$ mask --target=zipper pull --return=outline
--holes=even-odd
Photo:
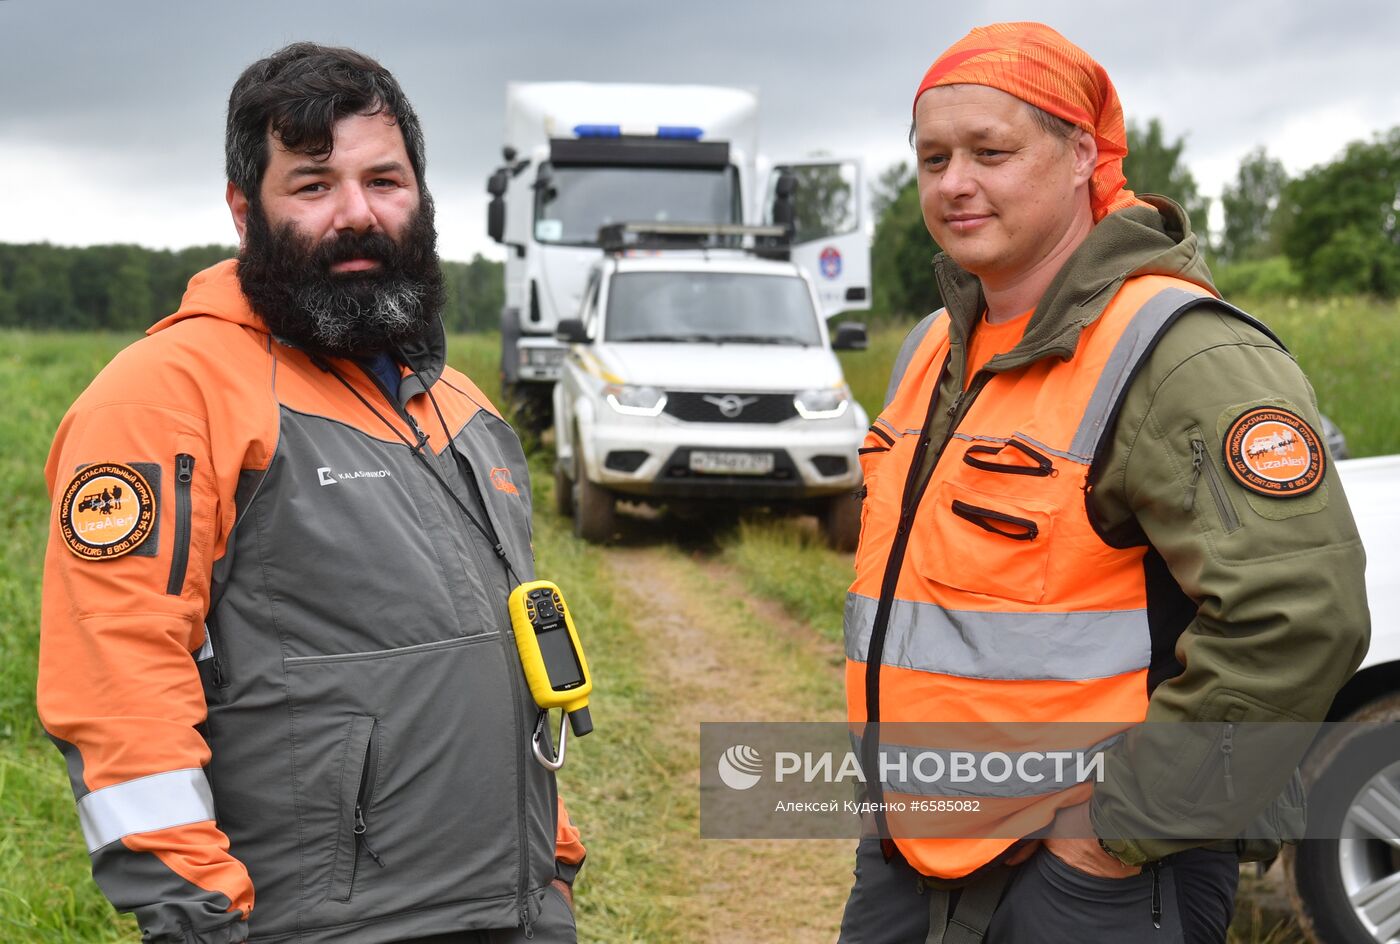
[[[370,845],[367,838],[367,825],[364,818],[361,805],[357,803],[354,812],[354,826],[352,831],[366,851],[380,868],[384,868],[385,864],[381,857],[376,853]]]
[[[223,688],[227,685],[227,680],[221,659],[216,655],[212,658],[212,680],[217,688]]]
[[[405,409],[404,414],[416,438],[416,442],[412,449],[415,454],[421,453],[428,440],[428,434],[421,429],[414,418]]]
[[[1235,796],[1231,766],[1231,759],[1233,751],[1233,723],[1227,723],[1224,729],[1221,746],[1221,751],[1224,756],[1224,777],[1227,799],[1233,801]]]
[[[1184,510],[1188,512],[1193,511],[1198,482],[1202,473],[1202,467],[1205,460],[1205,447],[1203,442],[1199,440],[1191,440],[1192,454],[1192,472],[1190,482],[1186,489],[1184,506]]]
[[[1153,926],[1157,929],[1161,929],[1162,907],[1162,902],[1160,886],[1160,862],[1154,861],[1147,864],[1151,875],[1151,915]]]
[[[533,926],[529,914],[528,904],[522,903],[520,912],[522,925],[525,931],[525,936],[527,940],[533,939]]]
[[[185,454],[181,454],[177,457],[176,470],[177,481],[184,484],[189,484],[192,480],[193,474],[194,460],[192,456]]]

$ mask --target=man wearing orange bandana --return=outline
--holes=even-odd
[[[1121,170],[1127,148],[1122,109],[1105,69],[1054,30],[1032,22],[979,27],[940,56],[920,83],[913,108],[919,195],[927,229],[944,252],[934,261],[945,308],[916,325],[899,353],[883,409],[861,450],[865,484],[863,530],[845,616],[848,711],[863,754],[871,831],[861,843],[840,940],[847,942],[1224,942],[1241,861],[1270,860],[1301,831],[1304,816],[1296,770],[1307,738],[1263,740],[1264,722],[1319,721],[1364,653],[1369,635],[1360,541],[1322,436],[1314,394],[1296,364],[1266,327],[1219,298],[1183,211],[1168,199],[1132,193]],[[924,722],[975,722],[1020,742],[1012,778],[984,774],[954,788],[912,776],[897,763],[944,746],[915,726]],[[1057,737],[1102,760],[1101,777],[1025,767],[1030,726],[1064,722]],[[952,798],[978,815],[960,820],[908,813]]]

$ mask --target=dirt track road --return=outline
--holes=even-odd
[[[658,685],[674,690],[676,711],[664,724],[665,749],[681,752],[692,759],[673,786],[677,795],[697,797],[699,786],[699,724],[704,721],[843,720],[841,651],[784,613],[777,604],[755,598],[743,588],[739,576],[717,563],[669,547],[608,549],[605,556],[612,576],[625,595],[645,639],[641,662]],[[700,840],[697,812],[693,845],[678,852],[690,860],[686,868],[694,877],[694,894],[675,904],[684,917],[687,942],[768,941],[830,942],[835,939],[850,882],[854,848],[849,841]]]

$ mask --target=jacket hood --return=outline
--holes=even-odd
[[[212,317],[270,335],[269,327],[252,309],[237,279],[237,259],[227,259],[196,274],[189,281],[179,309],[147,329],[147,335],[153,335],[185,320],[203,317]],[[444,330],[440,318],[434,317],[425,336],[401,347],[401,352],[416,373],[404,378],[400,388],[400,400],[404,402],[433,384],[441,375],[446,361],[446,343]],[[278,337],[278,342],[290,347],[296,346]]]
[[[988,362],[991,369],[1010,369],[1052,354],[1067,359],[1073,355],[1080,331],[1099,317],[1127,278],[1143,275],[1167,275],[1187,280],[1218,296],[1198,241],[1182,208],[1170,199],[1156,195],[1139,195],[1148,204],[1113,212],[1094,226],[1051,283],[1034,312],[1021,342],[1011,351]],[[985,307],[980,281],[942,252],[935,260],[935,272],[950,318],[952,336],[961,348]]]

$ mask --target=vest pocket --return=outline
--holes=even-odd
[[[1052,504],[1031,499],[987,494],[947,480],[937,489],[932,507],[921,517],[921,533],[916,533],[910,545],[912,562],[922,577],[959,590],[1029,603],[1040,603],[1045,596],[1054,513]]]
[[[376,719],[366,716],[358,716],[352,719],[346,739],[339,786],[340,823],[337,830],[335,855],[331,873],[330,898],[339,901],[350,901],[361,855],[374,859],[382,869],[384,863],[372,850],[369,837],[368,812],[372,799],[377,763],[377,745],[374,738]]]

